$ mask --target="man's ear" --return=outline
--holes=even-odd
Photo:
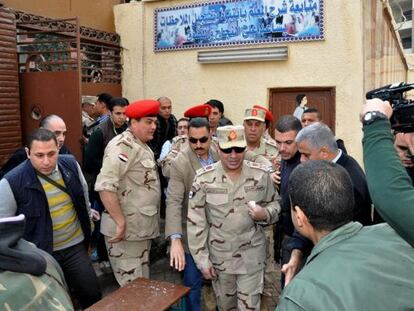
[[[26,154],[28,159],[30,159],[30,151],[28,147],[25,147]]]
[[[299,206],[295,205],[293,208],[294,214],[293,212],[293,217],[295,217],[296,223],[300,229],[301,228],[304,227],[305,223],[309,222],[308,221],[306,216],[303,211]]]
[[[322,146],[320,150],[320,153],[323,159],[326,160],[328,159],[330,152],[329,148],[326,146]]]

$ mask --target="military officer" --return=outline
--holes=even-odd
[[[213,279],[213,287],[217,298],[219,310],[259,310],[263,283],[263,275],[266,262],[266,241],[262,224],[269,224],[277,221],[280,208],[277,202],[278,196],[266,166],[248,161],[244,161],[244,155],[246,148],[246,143],[243,126],[225,126],[217,129],[220,161],[212,165],[204,167],[197,172],[189,197],[189,205],[187,221],[187,231],[190,250],[198,267],[206,279]]]
[[[276,146],[276,142],[271,136],[269,132],[270,123],[273,122],[273,115],[271,111],[265,107],[258,105],[254,105],[253,108],[261,109],[265,111],[265,130],[263,136],[264,139],[271,142],[271,145]]]
[[[256,107],[245,109],[244,126],[247,144],[247,149],[256,154],[264,156],[270,161],[271,161],[275,170],[279,169],[279,152],[275,143],[264,138],[264,134],[266,129],[266,108],[256,105]],[[274,225],[265,227],[265,231],[267,244],[266,245],[266,263],[265,278],[262,305],[262,310],[270,311],[275,309],[281,290],[278,285],[280,282],[280,269],[277,265],[274,259]]]
[[[157,115],[159,111],[159,102],[154,100],[143,100],[132,103],[124,112],[129,119],[129,128],[124,132],[110,141],[106,148],[101,171],[97,178],[95,189],[99,193],[105,208],[101,223],[101,233],[105,235],[105,240],[110,261],[117,281],[122,286],[138,277],[149,277],[149,253],[152,239],[159,235],[160,182],[153,153],[147,144],[153,137],[156,126]]]

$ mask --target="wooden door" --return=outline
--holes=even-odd
[[[335,88],[279,88],[279,89],[270,89],[270,101],[269,106],[274,116],[274,122],[276,122],[279,117],[288,114],[293,114],[296,107],[296,96],[300,94],[306,95],[308,102],[307,107],[310,108],[310,107],[318,109],[320,112],[322,117],[322,121],[326,124],[335,132]],[[271,127],[274,128],[274,123]]]

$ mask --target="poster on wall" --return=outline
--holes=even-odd
[[[324,0],[225,0],[190,4],[180,6],[159,8],[154,11],[154,51],[161,51],[213,47],[252,44],[260,44],[276,42],[324,40],[324,23],[323,12]]]

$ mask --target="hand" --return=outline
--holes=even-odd
[[[367,100],[365,105],[363,105],[363,106],[360,113],[360,120],[362,121],[363,116],[368,112],[371,111],[379,111],[385,114],[388,118],[389,119],[393,113],[392,108],[388,101],[383,101],[377,98]]]
[[[288,284],[293,278],[296,275],[299,268],[302,262],[302,258],[303,256],[301,251],[295,248],[292,252],[290,259],[288,263],[283,265],[281,270],[285,275],[285,282],[284,286],[287,286]]]
[[[185,265],[185,253],[183,248],[181,239],[173,239],[172,241],[171,239],[170,259],[170,266],[178,270],[178,271],[182,271],[184,269]]]
[[[262,221],[267,219],[268,215],[266,209],[257,204],[253,201],[251,201],[247,203],[248,211],[249,214],[253,220],[258,221]]]
[[[272,173],[271,174],[271,178],[274,183],[278,186],[280,185],[281,180],[280,171],[278,170]]]
[[[126,230],[126,224],[125,219],[116,224],[116,234],[107,242],[111,243],[115,243],[119,242],[125,238]]]
[[[202,272],[204,278],[208,280],[215,279],[217,276],[216,272],[214,268],[215,267],[211,267],[209,268],[204,268],[200,271]]]
[[[94,221],[99,221],[101,217],[100,216],[99,212],[97,210],[93,209],[91,209],[91,219]]]

